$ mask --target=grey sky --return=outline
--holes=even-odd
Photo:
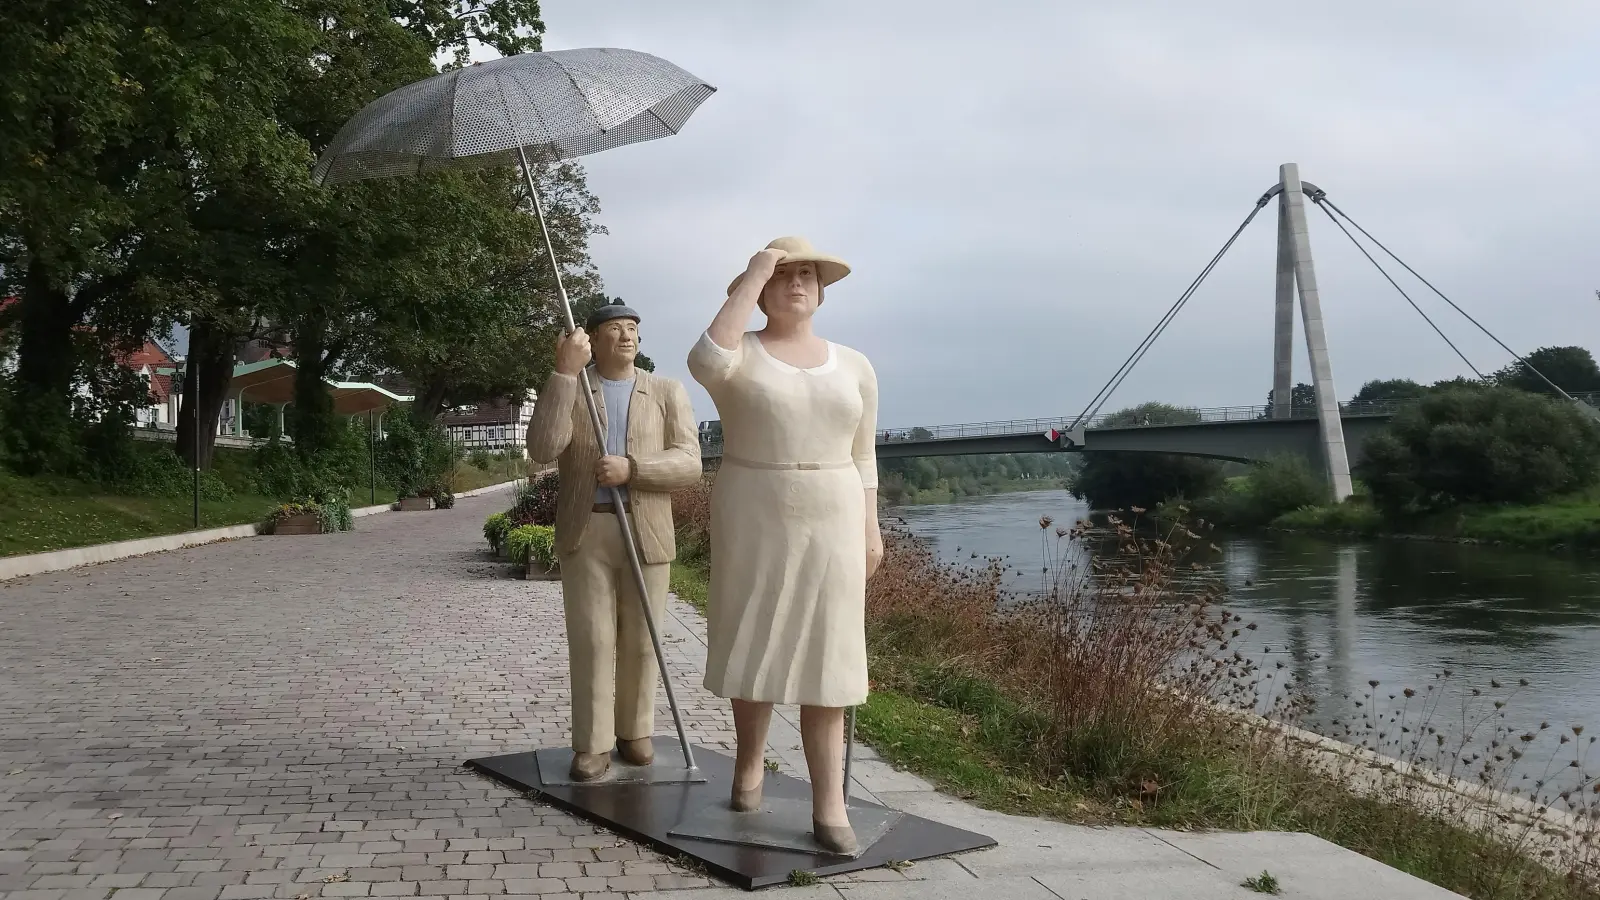
[[[679,136],[599,154],[585,161],[609,231],[593,247],[609,289],[645,313],[644,348],[665,372],[688,382],[700,419],[715,417],[713,404],[688,377],[683,357],[723,300],[726,282],[771,238],[795,232],[851,262],[855,273],[831,291],[816,323],[820,334],[865,352],[879,372],[883,427],[1075,414],[1209,259],[1287,162],[1518,351],[1573,342],[1600,349],[1597,190],[1600,6],[1589,0],[1298,3],[1126,0],[1116,4],[919,0],[790,3],[544,0],[548,49],[611,45],[655,53],[719,87]],[[1266,209],[1106,408],[1153,400],[1205,406],[1261,403],[1270,385],[1274,207]],[[1317,210],[1309,211],[1336,383],[1342,399],[1371,377],[1445,378],[1466,369]],[[1413,295],[1484,371],[1506,364],[1506,355],[1419,285]],[[1296,332],[1297,378],[1309,381],[1302,335]]]

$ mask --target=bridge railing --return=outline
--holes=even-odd
[[[1291,406],[1283,417],[1275,416],[1270,405],[1228,407],[1170,407],[1135,416],[1125,412],[1108,413],[1095,416],[1083,424],[1087,430],[1126,429],[1279,419],[1315,419],[1318,413],[1315,406]],[[884,429],[877,431],[877,444],[935,441],[966,438],[1042,435],[1051,430],[1066,432],[1072,427],[1073,417],[1018,419],[959,424]],[[1418,403],[1415,399],[1348,402],[1339,403],[1342,417],[1373,416],[1391,416]],[[1571,395],[1576,399],[1591,406],[1600,407],[1600,392]],[[705,455],[720,455],[722,444],[720,440],[703,440],[702,447]]]
[[[1083,423],[1086,429],[1118,429],[1277,419],[1268,405],[1250,406],[1201,408],[1195,407],[1172,407],[1134,416],[1124,412],[1100,414]],[[1065,432],[1072,424],[1072,417],[1061,417],[887,429],[878,431],[878,443],[913,442],[959,438],[1042,434],[1052,429]],[[1342,416],[1392,415],[1417,401],[1386,400],[1340,403]],[[1317,417],[1316,407],[1296,406],[1288,409],[1284,418],[1303,419]]]

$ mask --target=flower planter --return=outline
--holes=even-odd
[[[432,498],[428,497],[408,497],[399,500],[399,511],[426,511],[434,509],[434,502]]]
[[[318,534],[322,533],[321,519],[316,513],[306,513],[277,519],[273,524],[272,535],[299,535]]]
[[[524,567],[523,576],[524,580],[560,580],[561,576],[558,563],[555,567],[547,570],[537,562],[529,562]]]

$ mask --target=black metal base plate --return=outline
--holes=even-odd
[[[553,805],[669,855],[687,855],[700,863],[714,876],[746,890],[786,883],[794,869],[826,876],[880,867],[891,861],[914,861],[996,846],[992,838],[905,813],[883,837],[854,859],[819,853],[719,842],[671,834],[672,830],[714,804],[726,804],[730,793],[734,760],[696,744],[695,760],[708,779],[699,783],[620,783],[548,785],[541,783],[535,751],[469,760],[468,766],[514,788],[534,792]],[[763,796],[809,801],[811,785],[799,779],[768,771]],[[657,759],[678,751],[676,746],[657,745]],[[884,809],[852,798],[851,808]]]

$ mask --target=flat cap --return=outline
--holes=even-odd
[[[636,311],[624,304],[621,299],[617,299],[593,311],[584,324],[585,331],[591,332],[605,322],[618,318],[628,318],[640,323],[640,316]]]

